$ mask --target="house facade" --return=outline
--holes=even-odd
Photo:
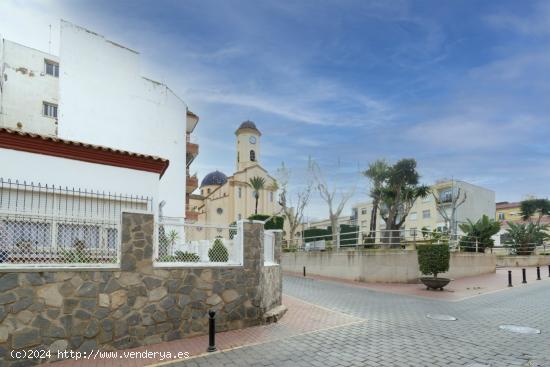
[[[2,74],[0,85],[0,127],[81,142],[149,155],[162,157],[170,161],[170,167],[159,184],[159,200],[156,204],[155,212],[162,206],[162,215],[184,217],[186,213],[187,194],[192,189],[187,187],[187,181],[194,183],[189,173],[189,166],[198,153],[198,145],[191,143],[190,136],[198,122],[198,116],[191,112],[185,102],[166,85],[142,76],[140,54],[97,33],[66,21],[61,21],[59,57],[2,39],[0,50],[0,63]],[[51,177],[49,182],[55,182],[55,177]]]

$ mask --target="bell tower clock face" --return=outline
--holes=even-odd
[[[256,144],[256,137],[254,136],[250,136],[249,138],[249,142],[252,144]]]

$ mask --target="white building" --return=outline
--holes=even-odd
[[[0,48],[0,63],[2,70],[0,86],[0,127],[58,137],[66,139],[164,158],[171,163],[159,184],[159,202],[165,201],[162,215],[180,217],[185,216],[186,188],[186,135],[194,130],[197,118],[188,116],[187,105],[165,85],[141,76],[140,53],[116,43],[96,33],[65,21],[61,21],[60,51],[58,57],[5,40]],[[51,182],[63,184],[52,177]]]
[[[489,189],[458,180],[443,180],[431,186],[432,194],[423,199],[417,199],[410,211],[401,229],[407,236],[424,228],[430,231],[437,229],[447,229],[450,225],[440,213],[440,209],[445,211],[450,219],[452,198],[460,194],[459,203],[466,194],[466,199],[463,204],[457,207],[455,214],[456,228],[450,230],[454,233],[460,233],[458,225],[462,223],[466,223],[468,219],[475,222],[484,215],[493,218],[495,210],[495,192]],[[352,218],[355,224],[359,226],[360,230],[367,233],[370,228],[372,201],[355,204],[352,208]],[[385,223],[378,212],[376,227],[378,232],[385,229]],[[438,198],[437,202],[434,195]]]
[[[4,127],[46,135],[57,135],[57,108],[59,104],[59,57],[3,39],[0,36],[0,127]]]

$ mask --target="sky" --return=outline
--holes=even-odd
[[[200,153],[191,168],[200,178],[216,169],[230,175],[235,171],[235,130],[242,121],[252,119],[262,132],[261,164],[273,174],[283,161],[291,171],[291,189],[297,191],[306,183],[308,158],[318,161],[330,186],[341,193],[352,189],[356,192],[343,213],[348,215],[352,203],[368,200],[369,182],[359,173],[378,157],[393,162],[401,158],[416,158],[423,183],[429,184],[441,178],[459,179],[495,190],[497,201],[517,201],[529,195],[548,197],[550,193],[550,1],[397,0],[327,1],[105,1],[0,0],[0,34],[7,39],[57,54],[59,47],[59,19],[65,19],[95,31],[142,53],[143,75],[164,82],[201,117],[193,138],[200,146]],[[327,208],[316,193],[306,214],[311,218],[327,217]]]

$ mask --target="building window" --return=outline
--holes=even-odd
[[[209,187],[207,190],[207,194],[210,194],[211,190]]]
[[[238,214],[237,219],[237,220],[241,220],[242,218],[241,214]]]
[[[501,212],[499,212],[498,215],[498,219],[501,220],[505,220],[505,213]]]
[[[240,162],[240,155],[238,151],[237,154],[237,162]]]
[[[362,215],[366,215],[367,213],[367,208],[363,208],[362,207],[361,212]]]
[[[48,102],[43,102],[43,115],[48,117],[57,118],[58,111],[58,107],[56,104],[46,103]]]
[[[59,64],[56,62],[50,60],[46,60],[44,61],[45,65],[45,73],[48,75],[54,76],[55,77],[59,77]]]
[[[238,189],[238,198],[241,198],[242,196],[242,189],[240,186]]]
[[[255,151],[254,150],[250,150],[250,161],[256,161]]]
[[[274,196],[272,190],[270,193],[270,202],[273,202],[273,198]]]
[[[453,190],[450,189],[440,192],[440,197],[439,199],[441,203],[448,203],[452,202],[452,191]]]
[[[412,220],[417,220],[417,213],[415,212],[411,212],[409,215],[409,219]]]
[[[431,218],[431,215],[430,210],[423,210],[422,215],[423,215],[423,219],[427,219]]]
[[[221,215],[223,213],[223,209],[221,208],[217,208],[217,214]]]

